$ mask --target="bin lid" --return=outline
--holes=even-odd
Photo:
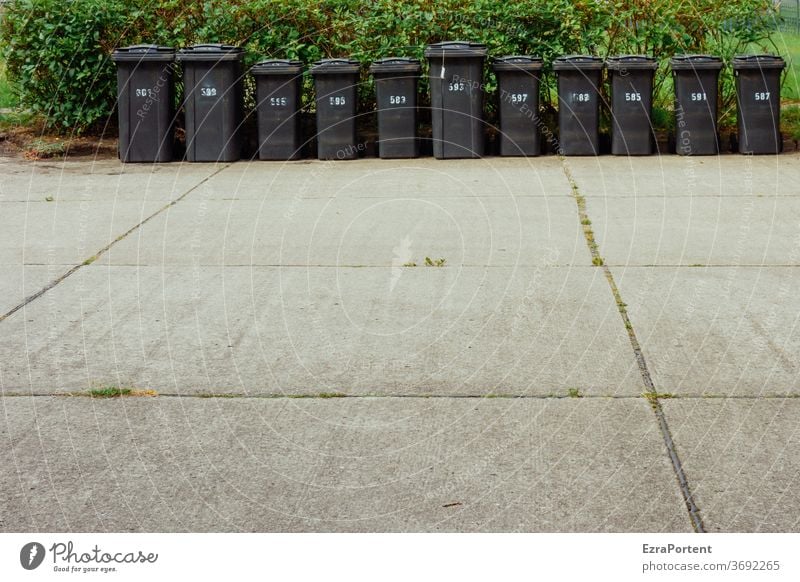
[[[243,49],[237,46],[215,43],[209,43],[207,44],[197,44],[190,47],[179,50],[177,54],[177,60],[183,62],[208,61],[240,61],[243,57]]]
[[[258,62],[251,67],[250,71],[254,76],[265,75],[297,75],[303,72],[303,64],[300,60],[277,59],[270,59]]]
[[[779,56],[767,54],[755,54],[751,55],[737,55],[733,57],[732,66],[734,70],[749,69],[778,69],[782,70],[786,64],[783,58]]]
[[[606,61],[606,65],[608,69],[613,71],[630,70],[655,70],[659,66],[655,58],[644,55],[621,55],[619,56],[609,57]]]
[[[553,68],[555,71],[578,70],[600,70],[605,66],[602,58],[591,55],[567,55],[558,57],[553,61]]]
[[[493,60],[493,69],[496,71],[517,71],[521,72],[540,71],[543,67],[543,60],[539,57],[520,55],[507,55],[509,56],[498,57]]]
[[[358,74],[360,71],[360,62],[356,60],[347,58],[330,58],[315,61],[310,69],[310,73],[313,75],[336,74]]]
[[[148,61],[172,62],[175,58],[175,50],[170,47],[160,46],[152,44],[139,44],[115,49],[111,56],[112,60],[116,62],[135,61],[133,62]]]
[[[411,73],[409,74],[419,73],[421,69],[420,60],[407,57],[390,57],[388,58],[380,59],[373,62],[369,69],[371,73],[375,74],[386,73]]]
[[[676,55],[671,58],[670,65],[673,70],[719,70],[724,66],[721,58],[716,56],[701,54],[687,54],[685,55]]]
[[[487,49],[484,44],[465,41],[445,41],[427,45],[424,52],[425,57],[440,57],[444,58],[459,57],[467,57],[484,58],[487,53]]]

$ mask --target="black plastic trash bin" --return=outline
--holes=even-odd
[[[357,89],[359,81],[360,65],[358,61],[350,59],[335,58],[321,60],[314,63],[309,72],[314,78],[316,98],[317,142],[318,158],[322,160],[340,160],[357,158],[359,151],[356,134]]]
[[[778,154],[782,149],[782,140],[780,132],[780,78],[786,62],[780,57],[772,55],[742,55],[734,57],[732,65],[736,83],[738,107],[737,119],[738,123],[738,138],[739,152],[745,154]]]
[[[588,55],[571,55],[559,57],[554,61],[553,67],[558,77],[559,121],[559,151],[567,156],[599,155],[599,92],[604,64],[601,58]]]
[[[185,95],[184,99],[186,140],[186,160],[193,162],[222,162],[239,160],[241,154],[242,88],[241,82],[243,50],[238,47],[220,44],[200,44],[178,51],[177,60],[182,64]]]
[[[539,117],[539,88],[541,71],[543,66],[542,58],[527,56],[505,56],[494,60],[493,67],[497,80],[498,90],[500,133],[500,156],[535,156],[541,154],[540,133],[541,121]]]
[[[613,155],[650,155],[653,151],[654,135],[651,121],[653,80],[657,62],[654,58],[637,55],[626,55],[609,58],[606,62],[606,66],[610,73],[611,80],[612,106],[611,149]]]
[[[431,107],[433,150],[435,158],[473,158],[482,156],[484,151],[483,99],[484,95],[483,68],[487,50],[483,44],[459,41],[447,41],[428,45],[425,50],[425,56],[428,60],[431,92]]]
[[[119,155],[122,162],[167,162],[172,160],[174,129],[174,112],[173,99],[174,89],[173,74],[175,51],[171,48],[145,44],[119,48],[112,53],[112,60],[117,64],[118,94]]]
[[[676,100],[675,105],[676,153],[680,155],[715,155],[719,153],[719,139],[717,127],[718,80],[723,64],[719,57],[707,55],[676,55],[670,61],[674,82]]]
[[[303,65],[300,61],[275,59],[256,63],[250,70],[256,82],[256,108],[258,132],[258,157],[262,160],[292,160],[300,157],[302,146],[300,119]]]
[[[378,125],[378,139],[379,157],[384,158],[416,158],[419,154],[419,144],[417,138],[417,88],[419,75],[421,68],[419,61],[415,59],[395,57],[382,59],[374,62],[369,69],[375,79]]]

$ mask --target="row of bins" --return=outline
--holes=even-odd
[[[112,57],[118,64],[120,156],[124,162],[172,160],[172,75],[175,60],[182,64],[185,93],[186,158],[190,161],[231,161],[239,158],[241,148],[243,51],[230,45],[204,44],[177,51],[152,45],[138,45],[116,50]],[[657,61],[647,56],[598,57],[577,55],[558,57],[552,65],[558,79],[559,131],[554,147],[565,156],[599,154],[600,91],[605,67],[609,72],[611,95],[611,150],[614,155],[647,155],[653,153],[654,137],[651,121],[653,82]],[[483,72],[487,51],[483,44],[456,41],[430,44],[424,52],[429,64],[433,153],[436,158],[480,157],[484,154]],[[289,160],[299,158],[303,143],[300,121],[303,63],[290,60],[266,60],[249,69],[255,79],[259,143],[258,157],[263,160]],[[670,59],[675,88],[676,153],[684,155],[711,155],[719,153],[717,125],[718,79],[723,63],[717,56],[683,55]],[[540,154],[545,126],[539,114],[539,86],[543,61],[533,56],[507,56],[492,61],[498,84],[499,146],[501,155],[534,156]],[[781,58],[763,54],[734,57],[733,64],[738,100],[739,150],[743,153],[778,153],[782,147],[779,129],[780,74],[785,65]],[[386,158],[412,158],[419,155],[417,85],[422,68],[418,60],[398,57],[378,60],[369,67],[376,84],[379,156]],[[361,63],[351,59],[323,59],[309,69],[315,83],[318,155],[319,159],[353,159],[360,151],[356,133],[356,105]]]

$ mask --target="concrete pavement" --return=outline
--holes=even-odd
[[[800,262],[800,156],[504,159],[205,164],[132,165],[109,160],[35,163],[4,159],[0,194],[0,385],[2,389],[0,531],[789,531],[798,525],[780,508],[798,496],[797,471],[789,451],[795,446],[800,342],[796,293]],[[101,400],[84,394],[111,386],[158,393]]]

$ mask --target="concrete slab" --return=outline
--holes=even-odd
[[[800,198],[783,196],[762,197],[723,197],[714,198],[594,198],[587,201],[587,209],[601,253],[610,265],[799,265],[800,259]]]
[[[689,521],[653,415],[642,399],[262,399],[138,398],[113,399],[3,397],[3,418],[0,422],[0,462],[8,469],[0,473],[0,531],[583,531],[689,531]]]
[[[613,272],[658,390],[680,394],[769,395],[800,394],[800,301],[796,292],[800,278],[800,269],[793,267],[732,268],[628,268],[614,267]]]
[[[800,415],[800,399],[676,399],[662,402],[667,419],[707,531],[716,532],[797,532],[800,527],[800,459],[797,454],[800,443],[800,431],[797,420]]]
[[[19,304],[27,297],[37,292],[49,283],[62,275],[69,268],[62,265],[36,266],[8,265],[0,265],[1,276],[0,277],[0,316]]]
[[[104,159],[81,161],[60,161],[50,160],[34,162],[0,157],[0,171],[4,177],[0,184],[0,202],[39,202],[50,196],[60,202],[96,202],[157,200],[165,202],[176,198],[222,167],[212,164],[201,164],[197,165],[185,163],[155,164],[122,164],[117,160]]]
[[[145,225],[132,236],[116,245],[100,262],[121,265],[246,265],[401,266],[412,261],[422,266],[426,257],[445,258],[448,266],[591,265],[591,259],[577,216],[576,204],[568,197],[433,197],[295,199],[266,197],[259,200],[198,200],[193,194]]]
[[[437,198],[491,197],[512,198],[530,196],[570,196],[570,186],[564,174],[560,161],[554,157],[534,158],[488,158],[477,160],[438,160],[427,158],[412,160],[390,160],[368,159],[349,161],[241,162],[231,165],[202,188],[202,196],[209,199],[226,199],[367,198]]]
[[[800,170],[798,166],[800,154],[788,154],[779,156],[749,156],[729,155],[705,157],[686,157],[670,155],[646,157],[622,157],[604,156],[597,158],[567,158],[567,164],[583,195],[590,197],[660,197],[679,198],[754,196],[800,196]]]
[[[629,342],[601,268],[419,267],[415,268],[109,267],[95,264],[76,273],[38,301],[4,321],[0,345],[0,370],[5,391],[66,392],[101,385],[130,385],[174,393],[232,392],[253,394],[342,392],[350,394],[562,394],[575,387],[586,394],[638,395],[644,390]]]
[[[82,262],[167,203],[163,200],[119,201],[111,199],[107,201],[17,202],[0,202],[0,232],[4,233],[0,239],[0,265],[49,264],[74,265]]]

